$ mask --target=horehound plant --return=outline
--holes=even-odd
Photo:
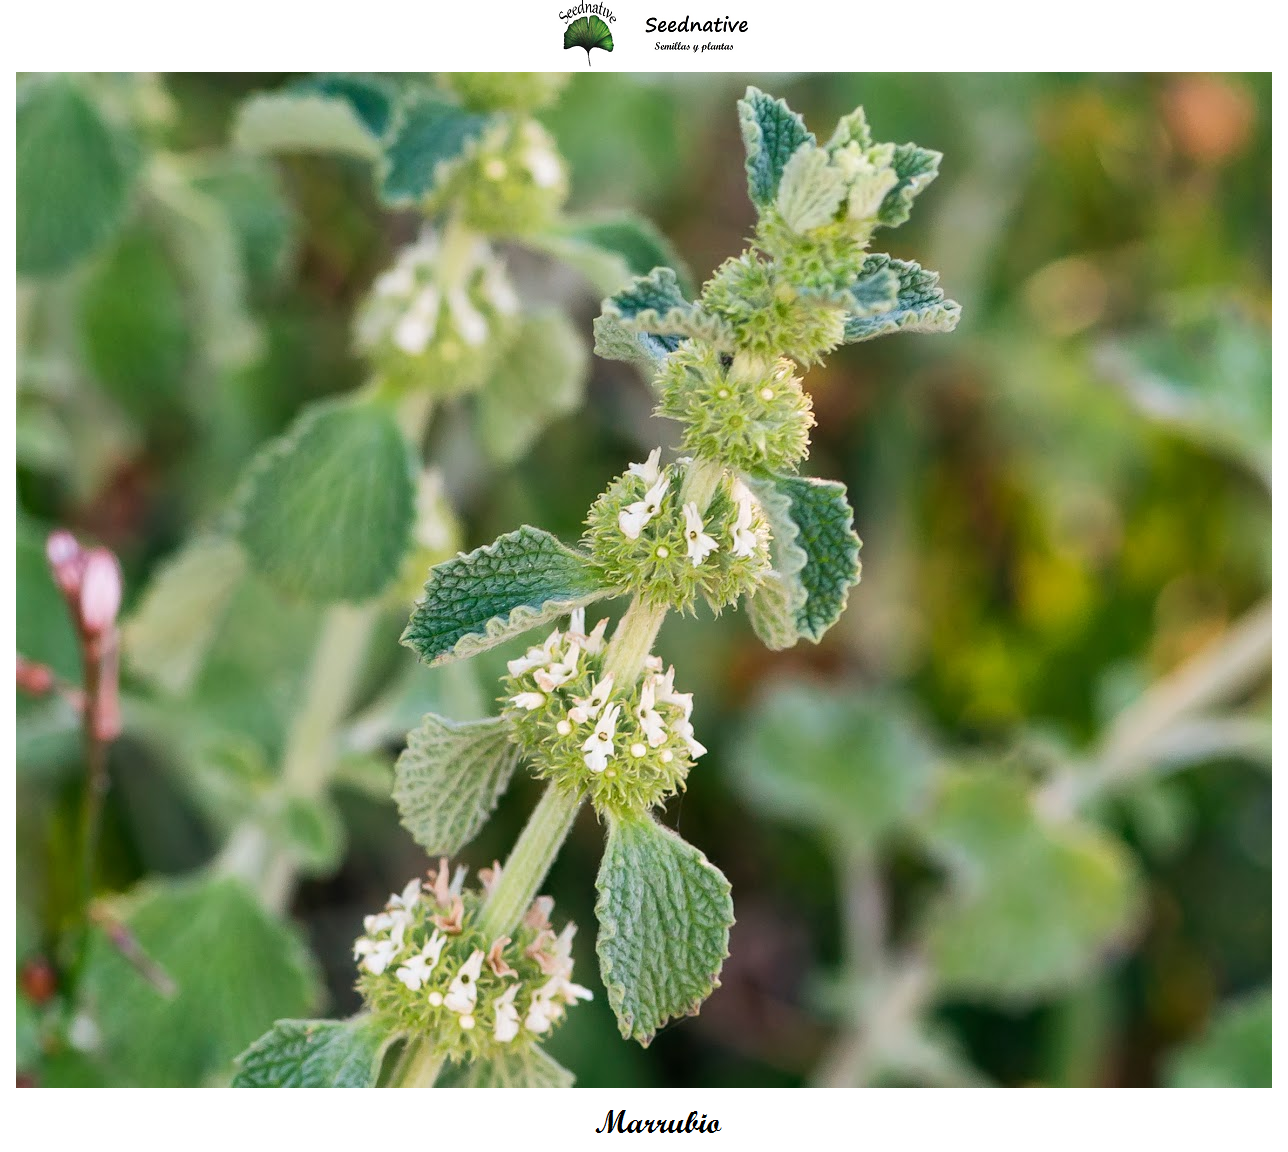
[[[501,244],[520,243],[551,253],[582,272],[603,293],[669,257],[667,246],[646,223],[628,215],[583,220],[564,215],[567,167],[532,112],[558,95],[559,76],[444,76],[437,84],[348,76],[313,77],[248,99],[239,109],[233,144],[250,153],[326,151],[369,163],[381,202],[408,215],[419,232],[375,279],[358,311],[353,338],[367,376],[355,392],[312,405],[253,458],[216,522],[197,534],[158,574],[121,632],[129,670],[157,693],[125,700],[126,725],[155,730],[182,749],[174,757],[191,770],[186,781],[224,843],[210,867],[180,881],[147,883],[120,901],[116,913],[178,987],[174,998],[162,998],[102,947],[91,956],[80,998],[102,1037],[95,1051],[117,1076],[185,1085],[226,1074],[232,1057],[277,1017],[307,1013],[319,1000],[317,973],[303,945],[281,920],[299,877],[334,872],[344,852],[344,827],[332,792],[347,764],[367,765],[360,786],[388,794],[390,765],[375,754],[407,733],[406,700],[418,698],[402,673],[361,715],[364,657],[383,627],[395,636],[430,564],[455,552],[456,528],[439,471],[423,457],[431,416],[449,405],[470,404],[477,440],[493,462],[504,465],[524,454],[549,421],[579,404],[589,358],[584,339],[556,307],[532,304],[513,284]],[[295,692],[296,668],[282,659],[243,677],[260,681],[262,702],[283,731],[265,736],[263,723],[237,726],[217,706],[206,711],[200,679],[225,630],[253,631],[255,618],[268,634],[314,620],[315,644]],[[537,930],[509,968],[559,967],[562,952]],[[171,1059],[154,1058],[139,1036],[165,1035]],[[243,973],[253,952],[258,980],[242,992]]]
[[[658,412],[683,424],[682,456],[665,463],[658,448],[613,481],[590,509],[580,549],[529,525],[432,568],[402,641],[433,665],[470,656],[566,616],[568,621],[508,664],[498,717],[464,724],[427,714],[398,761],[394,795],[406,828],[433,857],[453,855],[479,832],[521,761],[549,785],[503,867],[492,868],[474,892],[441,861],[428,883],[416,879],[368,922],[355,950],[367,1012],[350,1022],[284,1022],[243,1056],[240,1084],[376,1083],[383,1046],[396,1036],[407,1042],[388,1082],[406,1086],[434,1084],[447,1061],[465,1062],[470,1083],[570,1083],[538,1046],[548,1030],[585,990],[570,982],[569,928],[556,938],[539,889],[582,804],[589,800],[607,831],[596,908],[601,976],[623,1036],[646,1044],[667,1020],[695,1013],[717,983],[734,917],[728,881],[697,849],[657,822],[652,811],[677,792],[704,751],[693,722],[693,700],[651,650],[669,611],[692,612],[700,597],[717,612],[742,598],[758,636],[772,649],[820,638],[838,618],[859,575],[859,545],[843,485],[796,474],[808,451],[812,412],[798,372],[838,346],[894,331],[951,331],[960,312],[920,266],[867,252],[875,230],[907,220],[913,198],[935,177],[940,156],[914,145],[874,144],[861,109],[846,116],[822,146],[785,104],[751,88],[739,105],[750,193],[759,217],[752,246],[720,267],[693,303],[684,298],[674,272],[660,266],[606,300],[595,328],[598,354],[642,365],[658,395]],[[613,596],[630,602],[609,639],[606,620],[587,622],[587,606]]]

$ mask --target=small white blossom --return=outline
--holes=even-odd
[[[619,513],[618,521],[620,530],[630,539],[637,540],[646,524],[659,512],[661,503],[669,485],[669,478],[663,475],[649,488],[643,499],[630,504]]]
[[[752,528],[753,518],[752,497],[750,492],[741,481],[735,481],[733,492],[737,505],[737,515],[731,530],[733,556],[746,558],[754,555],[758,542],[758,538]]]
[[[645,682],[641,692],[640,701],[637,711],[637,717],[650,746],[655,748],[666,741],[666,727],[663,719],[659,713],[655,711],[655,690],[652,678]]]
[[[688,719],[676,722],[673,726],[676,733],[685,741],[691,757],[696,760],[707,752],[707,748],[695,739],[693,726]]]
[[[354,943],[354,960],[361,958],[361,966],[376,975],[382,974],[394,958],[399,946],[389,939],[374,941],[366,937],[361,937]]]
[[[537,669],[534,673],[534,678],[541,689],[548,693],[552,692],[559,686],[575,676],[577,672],[576,662],[577,648],[574,642],[570,649],[571,655],[565,658],[565,662],[556,662],[544,668]]]
[[[517,1010],[514,1005],[514,1000],[519,988],[519,984],[512,984],[495,1003],[494,1039],[502,1043],[509,1043],[516,1037],[520,1029],[520,1022]]]
[[[562,177],[562,167],[558,156],[546,147],[529,147],[524,154],[524,162],[536,185],[543,188],[554,187],[558,185]]]
[[[692,708],[692,693],[682,693],[674,691],[674,667],[670,667],[664,676],[655,676],[650,679],[654,690],[656,704],[671,704],[681,708],[686,721],[691,718]]]
[[[689,502],[684,505],[683,510],[686,526],[687,553],[694,566],[699,566],[710,553],[718,549],[718,543],[704,531],[704,525],[695,502]]]
[[[519,708],[530,711],[540,708],[545,702],[546,698],[541,692],[522,692],[511,698],[510,702]]]
[[[466,344],[473,346],[482,345],[487,337],[488,329],[486,320],[470,301],[464,289],[457,287],[448,294],[447,303],[459,335]]]
[[[597,718],[604,705],[611,696],[614,678],[612,673],[595,684],[590,696],[584,698],[574,697],[574,706],[568,713],[570,719],[577,723],[583,723]]]
[[[555,1004],[549,1000],[534,997],[524,1021],[524,1026],[528,1031],[538,1034],[546,1032],[562,1013],[562,1007]]]
[[[613,742],[616,732],[616,726],[621,707],[618,703],[608,707],[598,722],[594,731],[582,746],[586,765],[592,772],[601,772],[607,767],[608,759],[613,754]]]
[[[448,938],[435,930],[420,952],[414,955],[396,970],[395,974],[400,981],[413,992],[419,990],[428,979],[436,965]]]
[[[544,649],[538,645],[529,648],[525,655],[514,659],[507,662],[507,669],[512,677],[516,677],[543,665],[549,661]]]
[[[444,1006],[454,1012],[464,1015],[471,1013],[477,1000],[477,982],[484,959],[484,953],[476,948],[463,965],[449,987],[443,1001]]]
[[[661,448],[655,448],[650,453],[646,461],[642,463],[633,463],[629,465],[628,472],[641,478],[647,487],[651,487],[657,483],[660,477],[659,461]]]

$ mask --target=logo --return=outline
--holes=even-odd
[[[615,23],[615,16],[605,4],[583,2],[558,14],[561,20],[572,20],[565,28],[563,44],[564,49],[581,48],[587,52],[588,67],[591,63],[591,50],[596,48],[611,53],[613,49],[613,39],[609,24]]]

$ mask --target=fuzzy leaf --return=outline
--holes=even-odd
[[[575,1082],[575,1076],[556,1062],[539,1044],[529,1043],[514,1051],[504,1052],[493,1060],[473,1062],[467,1066],[462,1075],[452,1086],[466,1088],[571,1088]]]
[[[942,154],[913,144],[902,144],[895,147],[892,166],[900,180],[883,199],[877,218],[880,224],[887,226],[897,226],[909,219],[913,200],[937,176]]]
[[[659,1028],[671,1018],[697,1014],[701,1004],[718,985],[721,966],[728,953],[729,929],[734,921],[729,882],[700,851],[648,816],[625,818],[610,815],[607,843],[596,883],[598,895],[595,910],[600,927],[596,946],[602,978],[622,1036],[647,1045]]]
[[[496,462],[507,465],[522,456],[551,421],[576,409],[582,400],[588,366],[587,351],[575,327],[561,311],[545,311],[522,317],[512,346],[517,354],[501,357],[489,378],[483,383],[478,400],[478,431],[484,447]]]
[[[389,84],[378,77],[366,75],[365,74],[322,74],[301,80],[290,86],[293,93],[314,94],[347,103],[359,120],[376,139],[383,138],[392,120],[394,111],[394,94]]]
[[[795,232],[803,233],[831,222],[849,187],[842,169],[830,164],[828,155],[824,150],[816,148],[797,148],[784,167],[776,198],[776,206],[785,223]]]
[[[488,545],[435,566],[400,641],[432,665],[490,649],[507,639],[613,593],[605,586],[590,559],[569,548],[545,531],[526,525]]]
[[[269,288],[282,280],[296,243],[299,224],[293,204],[284,191],[275,169],[269,162],[253,158],[229,156],[194,180],[197,189],[216,203],[227,218],[237,239],[247,280],[258,288]]]
[[[375,1087],[379,1075],[382,1056],[392,1037],[385,1025],[367,1014],[345,1020],[280,1020],[264,1035],[237,1057],[238,1070],[231,1083],[234,1088],[351,1088]]]
[[[843,340],[848,343],[859,342],[900,330],[916,332],[948,332],[955,328],[960,317],[960,304],[945,298],[942,289],[938,287],[939,274],[924,270],[914,262],[898,260],[883,254],[874,254],[865,260],[860,279],[861,284],[892,273],[897,277],[896,299],[891,307],[883,308],[869,304],[847,316]]]
[[[236,541],[219,537],[197,537],[159,568],[149,584],[140,603],[122,629],[122,650],[130,669],[171,695],[184,695],[190,690],[245,570],[245,556]]]
[[[137,1086],[195,1086],[229,1071],[232,1059],[280,1018],[303,1015],[315,1006],[321,992],[314,964],[296,933],[269,916],[252,892],[235,879],[200,878],[148,882],[113,908],[145,953],[173,980],[176,990],[169,998],[142,977],[100,933],[94,936],[86,966],[84,1005],[102,1034],[104,1066],[122,1081]]]
[[[346,839],[344,823],[334,803],[327,797],[289,797],[273,815],[274,840],[278,840],[307,875],[327,875],[336,869],[343,857]]]
[[[899,826],[921,803],[932,776],[935,755],[916,723],[891,700],[850,687],[830,688],[817,684],[787,682],[774,687],[756,709],[734,760],[747,793],[767,814],[804,822],[831,832],[847,847],[868,847]]]
[[[563,42],[563,49],[581,48],[586,51],[589,65],[591,49],[598,48],[611,54],[614,46],[611,32],[607,24],[598,15],[587,15],[576,19],[566,27]]]
[[[233,146],[240,151],[258,154],[285,152],[335,153],[373,162],[381,155],[380,140],[347,99],[320,91],[286,91],[254,94],[239,106],[232,132]]]
[[[255,568],[284,592],[315,601],[361,600],[374,596],[392,582],[409,544],[414,517],[415,493],[411,453],[390,411],[378,405],[359,402],[319,404],[303,414],[286,434],[260,450],[246,474],[238,495],[239,536]]]
[[[675,247],[647,220],[629,212],[603,216],[566,219],[550,231],[526,238],[526,242],[542,249],[582,273],[598,293],[608,295],[618,291],[635,276],[645,276],[657,267],[668,267],[676,271],[678,284],[682,297],[692,290]]]
[[[929,910],[923,930],[939,982],[948,994],[990,1002],[1024,1003],[1071,987],[1132,929],[1139,906],[1137,884],[1130,857],[1120,843],[1089,824],[1045,822],[1036,812],[1023,779],[990,769],[957,770],[945,776],[927,824],[930,844],[953,871],[951,891]]]
[[[594,354],[604,359],[621,361],[633,364],[651,379],[653,374],[666,356],[683,342],[674,337],[664,337],[636,331],[623,323],[614,315],[602,315],[593,320]]]
[[[852,528],[853,515],[843,484],[806,477],[765,475],[746,478],[765,511],[773,535],[772,572],[768,580],[749,600],[749,614],[759,636],[771,648],[789,647],[803,636],[817,643],[845,609],[849,590],[860,577],[859,550],[862,544]]]
[[[803,119],[780,100],[769,96],[754,87],[749,87],[743,99],[738,102],[739,121],[745,150],[750,198],[757,208],[764,208],[775,201],[784,171],[791,157],[803,143],[815,144],[815,137],[805,127]]]
[[[455,855],[470,842],[489,817],[509,783],[519,758],[519,747],[512,742],[509,723],[499,718],[459,723],[429,713],[407,737],[407,746],[397,760],[393,793],[402,824],[430,856]]]
[[[638,277],[628,286],[605,300],[602,305],[602,316],[610,317],[629,329],[658,337],[668,352],[676,349],[685,337],[696,336],[721,347],[733,348],[732,330],[723,321],[686,300],[680,290],[676,273],[671,268],[655,268],[646,276]]]
[[[1270,988],[1266,989],[1221,1007],[1200,1038],[1175,1054],[1169,1062],[1167,1081],[1170,1086],[1185,1088],[1214,1087],[1272,1087],[1272,1002]]]
[[[109,125],[77,82],[65,75],[26,80],[18,87],[15,132],[16,160],[16,259],[18,275],[43,276],[63,272],[106,242],[123,220],[139,162],[135,143]]]
[[[392,138],[386,150],[386,167],[380,193],[387,204],[396,205],[419,202],[436,192],[452,166],[463,157],[471,144],[480,137],[492,121],[490,116],[468,111],[440,97],[426,95],[413,100],[404,107],[392,131]]]

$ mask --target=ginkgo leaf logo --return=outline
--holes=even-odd
[[[599,48],[607,52],[613,52],[613,39],[607,24],[596,15],[581,16],[566,28],[564,38],[564,49],[578,47],[586,49],[589,64],[591,48]]]

